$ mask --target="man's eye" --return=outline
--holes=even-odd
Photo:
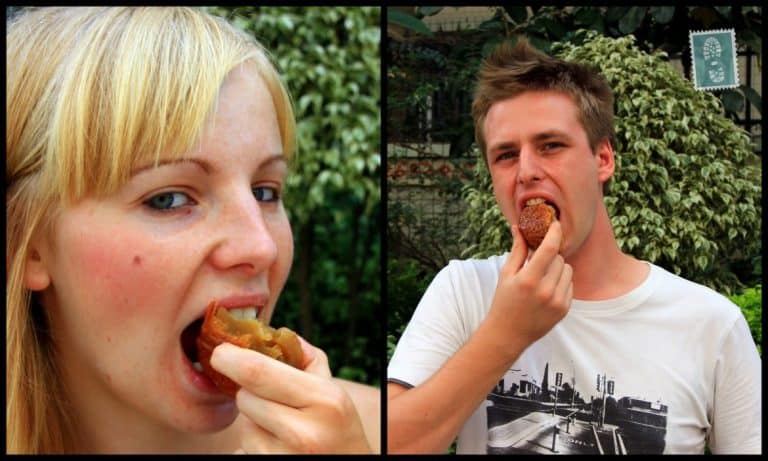
[[[144,202],[145,205],[157,211],[171,211],[177,208],[190,204],[192,201],[187,194],[180,192],[164,192],[153,196]]]
[[[253,187],[253,194],[257,201],[270,202],[274,202],[278,201],[280,197],[277,189],[273,187],[267,187],[262,186],[258,187]]]
[[[509,159],[516,158],[517,156],[517,152],[513,151],[507,151],[509,152],[504,152],[497,156],[496,161],[501,161]]]
[[[563,146],[563,144],[559,142],[550,142],[543,145],[544,150],[550,150],[558,148]]]

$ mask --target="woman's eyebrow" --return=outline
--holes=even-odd
[[[192,164],[197,166],[207,174],[214,174],[217,170],[213,165],[205,159],[192,157],[184,157],[186,158],[172,159],[162,159],[157,162],[157,164],[153,163],[137,168],[131,172],[131,176],[134,176],[150,169],[166,165],[185,164]],[[287,160],[282,153],[275,153],[267,156],[258,166],[259,169],[268,167],[274,164],[278,164],[280,163],[287,164]]]
[[[214,173],[215,169],[210,163],[203,159],[195,158],[191,158],[172,159],[161,159],[156,164],[154,163],[137,168],[131,172],[131,177],[150,169],[166,165],[183,164],[191,164],[196,165],[207,174]]]
[[[275,164],[288,164],[287,160],[282,153],[276,153],[270,155],[259,164],[258,168],[260,169],[264,168],[269,167]]]

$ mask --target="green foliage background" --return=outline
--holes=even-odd
[[[710,93],[697,91],[666,62],[664,53],[647,54],[636,47],[634,37],[608,38],[586,30],[573,42],[553,45],[553,53],[565,59],[586,63],[600,70],[614,90],[616,101],[616,170],[605,201],[618,243],[624,252],[655,263],[687,278],[727,294],[759,281],[761,273],[761,159],[754,153],[747,133],[724,116],[721,102]],[[483,163],[478,161],[473,183],[464,187],[469,206],[466,232],[461,239],[468,244],[467,255],[474,257],[485,257],[505,251],[511,246],[509,227],[498,209],[492,194],[490,177]]]
[[[292,224],[296,248],[293,269],[274,316],[273,323],[293,328],[327,353],[333,375],[379,386],[382,372],[381,349],[384,339],[378,316],[380,300],[380,72],[380,7],[209,7],[208,12],[227,18],[238,27],[254,35],[271,53],[294,99],[297,119],[298,153],[287,183],[285,202]]]

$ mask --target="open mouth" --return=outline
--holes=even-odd
[[[543,198],[536,198],[532,199],[526,200],[525,207],[542,204],[546,204],[554,210],[555,217],[558,221],[560,218],[560,214],[559,209],[557,205]]]
[[[196,340],[199,335],[204,319],[201,317],[193,322],[187,327],[183,331],[181,335],[181,343],[184,353],[197,371],[202,371],[202,368],[199,362],[196,343]]]
[[[181,343],[184,353],[191,363],[194,369],[202,373],[203,369],[199,361],[198,352],[197,339],[200,335],[204,320],[204,317],[200,317],[185,328],[181,335]],[[239,320],[256,320],[261,309],[260,307],[247,307],[241,308],[229,309],[228,311],[232,318]]]

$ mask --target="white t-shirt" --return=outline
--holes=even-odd
[[[759,453],[761,449],[761,360],[740,309],[721,294],[650,264],[649,276],[641,285],[622,296],[605,301],[573,301],[568,314],[552,330],[525,350],[460,430],[456,453],[703,453],[707,443],[713,453]],[[423,296],[397,346],[388,368],[388,380],[409,386],[418,386],[434,374],[468,339],[485,318],[493,298],[499,274],[506,259],[506,254],[482,260],[453,261],[439,272]]]

